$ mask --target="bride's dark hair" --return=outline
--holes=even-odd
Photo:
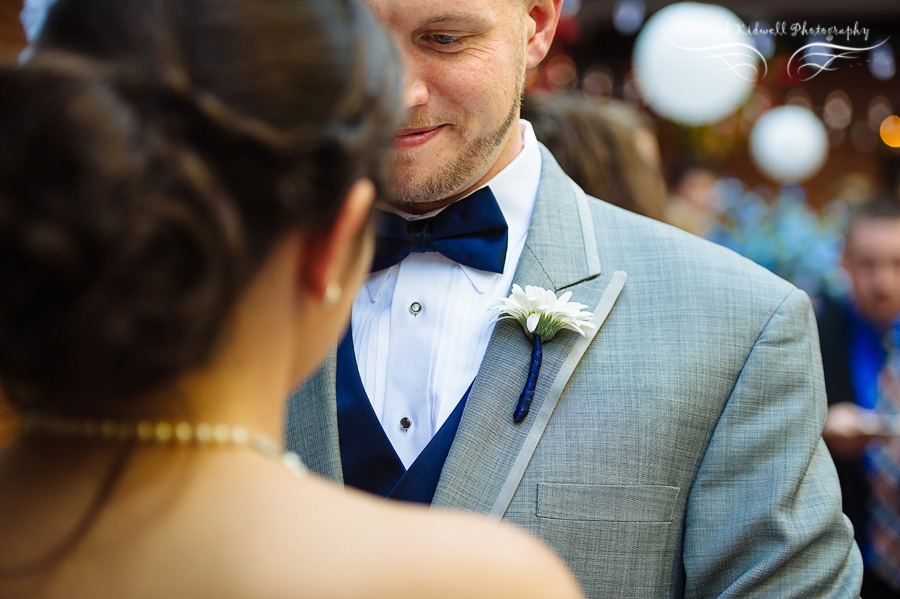
[[[299,228],[315,234],[331,222],[353,182],[367,176],[379,186],[386,176],[387,151],[401,114],[400,75],[392,45],[363,3],[353,0],[62,0],[53,7],[33,55],[24,66],[0,69],[0,313],[0,377],[5,395],[19,406],[75,411],[92,410],[94,402],[116,400],[148,391],[205,362],[213,354],[232,306],[271,248],[287,230]]]

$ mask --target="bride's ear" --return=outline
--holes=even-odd
[[[375,195],[375,187],[371,180],[363,178],[356,181],[351,187],[336,217],[328,230],[308,235],[304,282],[309,293],[316,299],[327,306],[337,303],[343,294],[354,295],[363,275],[368,272],[371,261],[372,244],[369,229],[370,216]]]

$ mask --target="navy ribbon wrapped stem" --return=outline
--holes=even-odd
[[[533,344],[531,361],[525,386],[521,394],[513,416],[514,422],[521,423],[528,415],[533,399],[540,369],[542,361],[542,343],[540,335],[534,333],[532,337]]]
[[[484,187],[448,206],[433,217],[409,221],[398,215],[381,211],[376,222],[376,249],[371,272],[382,270],[398,263],[413,252],[437,252],[460,264],[488,272],[503,273],[508,243],[508,227],[502,212],[493,194],[488,187]]]

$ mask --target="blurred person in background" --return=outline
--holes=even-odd
[[[835,459],[841,481],[845,512],[852,520],[865,563],[862,599],[900,598],[900,429],[900,356],[896,347],[900,328],[900,203],[895,198],[877,197],[852,208],[847,228],[842,263],[851,283],[852,297],[847,301],[830,301],[823,305],[819,315],[820,338],[829,408],[823,435]]]
[[[588,194],[642,215],[662,221],[665,217],[666,193],[658,144],[651,120],[630,104],[612,98],[603,102],[583,96],[558,94],[548,95],[526,95],[522,108],[522,118],[531,123],[538,140],[548,148],[563,170]]]
[[[575,580],[552,553],[515,528],[470,516],[381,501],[309,475],[296,455],[283,453],[280,439],[286,394],[318,366],[345,329],[354,295],[370,267],[374,237],[370,217],[376,190],[386,184],[388,151],[400,120],[401,76],[395,49],[364,4],[348,0],[61,0],[54,7],[27,63],[0,69],[0,387],[23,415],[23,433],[0,454],[0,596],[6,598],[187,597],[579,597]]]

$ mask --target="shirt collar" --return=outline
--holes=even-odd
[[[494,195],[508,225],[508,247],[504,273],[516,267],[531,220],[535,204],[540,178],[542,163],[538,142],[531,125],[528,121],[520,120],[520,131],[522,136],[523,148],[511,162],[486,183]],[[475,289],[480,293],[486,292],[501,274],[493,273],[459,265]],[[377,300],[389,279],[388,274],[400,266],[396,265],[390,268],[371,275],[365,284],[372,302]],[[409,220],[431,217],[440,212],[443,208],[421,215],[412,215],[391,206],[379,206],[379,208],[393,212]]]

